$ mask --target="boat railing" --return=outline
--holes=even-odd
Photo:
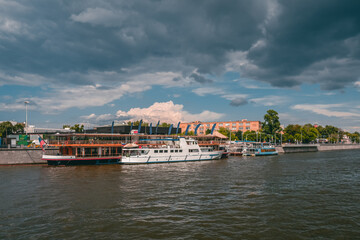
[[[224,144],[227,142],[223,141],[198,141],[198,144],[201,145],[217,145]]]
[[[114,141],[110,140],[103,140],[92,139],[88,140],[49,140],[47,141],[48,145],[65,145],[63,146],[70,145],[76,145],[93,144],[124,144],[124,142],[123,141],[115,140]]]

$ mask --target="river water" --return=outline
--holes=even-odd
[[[0,239],[244,239],[360,239],[360,150],[292,154],[264,157],[230,157],[225,160],[201,162],[141,165],[84,166],[66,167],[49,167],[44,165],[0,167]]]

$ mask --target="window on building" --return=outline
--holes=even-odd
[[[225,126],[229,126],[231,124],[227,123],[226,122]]]
[[[223,126],[223,123],[220,123],[219,126]]]

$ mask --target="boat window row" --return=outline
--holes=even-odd
[[[147,155],[149,152],[149,150],[124,150],[123,153],[123,155],[128,157],[133,156]]]
[[[60,151],[61,155],[74,155],[80,157],[87,157],[112,156],[116,156],[121,155],[122,151],[122,147],[87,147],[60,147]]]
[[[170,153],[176,153],[180,152],[181,154],[182,150],[183,149],[172,149],[171,148]],[[168,150],[154,150],[154,153],[168,153]]]

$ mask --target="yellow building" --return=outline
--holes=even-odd
[[[201,124],[199,128],[197,133],[200,135],[205,134],[207,129],[211,130],[214,124],[216,124],[215,129],[215,130],[219,130],[222,126],[223,127],[233,132],[242,131],[244,132],[249,131],[259,131],[261,128],[261,122],[259,121],[249,121],[246,119],[242,119],[244,120],[233,121],[211,122],[202,122],[198,121],[186,123],[181,123],[180,126],[182,132],[185,132],[188,125],[190,125],[189,130],[190,131],[195,131],[196,125]]]

